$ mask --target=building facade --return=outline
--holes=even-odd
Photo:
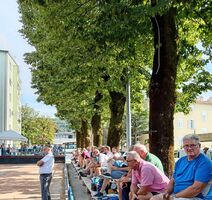
[[[207,100],[202,99],[204,98],[199,98],[195,103],[191,105],[191,109],[190,113],[186,115],[183,113],[176,113],[174,117],[174,139],[175,149],[180,149],[182,146],[182,139],[184,135],[192,133],[199,134],[206,134],[204,135],[211,133],[212,135],[212,97]],[[202,143],[202,147],[205,146],[212,148],[212,141],[207,141],[209,142],[200,142]]]
[[[21,132],[21,103],[20,99],[21,93],[20,84],[19,67],[11,56],[8,51],[2,50],[0,50],[0,132],[4,131],[11,130],[15,131],[19,133]]]
[[[76,144],[76,135],[75,131],[71,129],[69,125],[65,120],[61,120],[58,118],[53,118],[55,119],[51,119],[56,123],[57,128],[57,132],[55,133],[54,144],[57,145],[61,145],[65,143],[69,143]]]

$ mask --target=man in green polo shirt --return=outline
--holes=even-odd
[[[147,151],[147,149],[145,145],[138,143],[134,145],[133,146],[133,150],[137,152],[140,156],[140,157],[146,161],[150,162],[162,171],[164,172],[162,163],[161,162],[159,158],[153,154]]]

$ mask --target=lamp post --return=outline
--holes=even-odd
[[[129,77],[127,82],[126,89],[126,95],[127,93],[126,98],[127,108],[126,123],[127,130],[126,134],[127,144],[127,148],[128,150],[131,145],[131,110],[130,95],[130,84]]]
[[[126,125],[126,132],[127,148],[128,148],[128,150],[131,145],[132,140],[131,139],[131,106],[130,89],[130,83],[129,68],[128,71],[128,78],[126,86],[126,94],[127,108]],[[138,73],[143,74],[144,74],[146,79],[149,80],[151,77],[150,73],[145,69],[141,67],[138,69]]]

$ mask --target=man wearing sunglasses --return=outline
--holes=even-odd
[[[185,151],[186,155],[178,160],[175,165],[173,177],[170,181],[166,191],[163,195],[157,195],[150,200],[159,200],[163,199],[172,200],[199,200],[204,199],[203,192],[212,177],[212,163],[205,155],[200,152],[201,148],[200,142],[198,137],[194,134],[190,134],[183,137],[183,147]]]

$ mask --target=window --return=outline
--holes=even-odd
[[[194,120],[188,120],[188,128],[190,129],[194,129]]]
[[[204,111],[202,113],[202,121],[205,122],[207,118],[207,113],[208,112]]]
[[[9,102],[13,101],[12,100],[12,96],[10,92],[9,94]]]
[[[183,128],[183,118],[182,120],[181,118],[177,120],[177,128]]]

